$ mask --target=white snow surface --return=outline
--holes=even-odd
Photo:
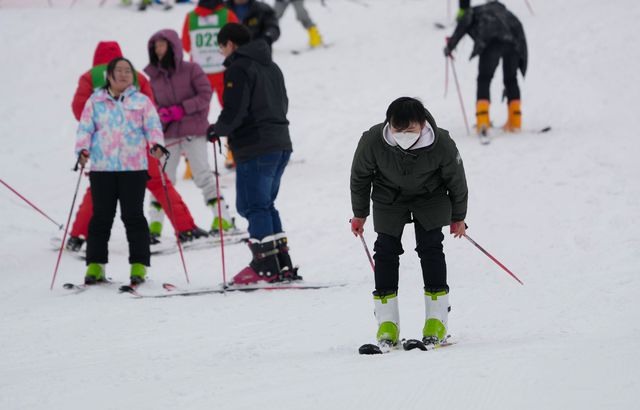
[[[525,130],[553,127],[547,134],[497,135],[488,147],[466,134],[452,76],[444,99],[444,37],[454,30],[435,30],[433,22],[446,20],[446,2],[431,0],[333,0],[306,4],[330,48],[294,56],[289,50],[305,47],[307,36],[290,9],[282,20],[282,37],[275,45],[274,57],[285,74],[289,96],[293,159],[304,160],[287,168],[277,203],[289,236],[292,257],[308,282],[346,282],[348,286],[324,290],[286,291],[138,300],[103,287],[72,296],[60,287],[65,282],[82,282],[85,263],[64,254],[54,289],[49,290],[57,255],[48,239],[61,232],[6,188],[0,187],[0,409],[424,409],[637,409],[640,374],[640,216],[638,82],[640,2],[629,0],[536,0],[532,16],[523,0],[505,1],[524,23],[530,50],[529,72],[521,84]],[[521,286],[465,240],[445,239],[452,307],[449,323],[457,345],[431,352],[398,352],[376,357],[358,356],[357,347],[376,338],[372,299],[373,277],[360,242],[350,232],[349,172],[353,151],[363,131],[383,120],[388,103],[403,94],[421,98],[440,126],[451,131],[464,160],[469,186],[468,233],[518,275],[526,285]],[[165,13],[155,8],[143,14],[118,6],[115,0],[100,9],[97,0],[54,0],[51,9],[44,0],[1,0],[0,9],[1,66],[0,133],[1,177],[60,223],[66,222],[78,174],[71,172],[76,124],[69,107],[78,77],[90,67],[95,46],[99,40],[117,40],[139,70],[147,64],[146,43],[151,34],[162,28],[180,29],[188,5]],[[424,319],[421,273],[410,225],[402,238],[406,253],[401,257],[400,306],[403,337],[419,337]],[[215,286],[223,280],[219,249],[185,253],[192,287]],[[473,124],[477,60],[468,61],[473,42],[468,38],[457,48],[456,68],[469,120]],[[175,254],[152,258],[149,289],[167,281],[186,287],[179,256]],[[115,219],[108,273],[114,280],[126,281],[129,272],[123,223]],[[212,218],[193,182],[180,180],[177,186],[200,226],[207,227]],[[227,276],[246,266],[251,254],[243,245],[226,247]],[[502,74],[498,68],[492,87],[492,121],[503,124],[507,108],[500,102]],[[233,204],[234,175],[221,178]],[[371,249],[376,238],[369,220],[364,235]],[[89,182],[83,177],[78,203]],[[220,111],[214,99],[211,121]]]

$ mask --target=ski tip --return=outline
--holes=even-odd
[[[64,283],[63,286],[64,289],[73,289],[77,286],[75,284],[71,283]]]
[[[165,290],[169,291],[173,291],[178,289],[177,286],[174,285],[170,283],[163,283],[162,286]]]
[[[551,126],[547,126],[539,130],[539,133],[545,133],[551,131],[552,127]]]
[[[360,346],[358,350],[359,354],[362,355],[368,355],[381,354],[383,353],[379,346],[372,344],[365,344],[361,346]]]
[[[129,293],[134,295],[138,295],[138,294],[134,287],[130,285],[123,285],[119,287],[119,292],[122,293]]]

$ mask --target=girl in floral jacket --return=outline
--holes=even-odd
[[[150,145],[152,155],[159,159],[162,155],[163,133],[159,117],[151,101],[133,86],[134,67],[126,58],[116,58],[110,62],[107,68],[107,86],[95,91],[87,102],[82,113],[77,133],[75,151],[82,166],[91,158],[90,179],[94,213],[89,225],[87,244],[87,271],[84,283],[93,284],[105,280],[105,265],[108,261],[108,243],[118,201],[120,202],[121,218],[124,223],[129,244],[129,261],[131,265],[131,283],[136,284],[143,282],[146,275],[146,267],[150,265],[149,232],[143,210],[145,189],[148,178],[147,150]]]

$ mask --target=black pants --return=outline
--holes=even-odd
[[[143,210],[146,185],[149,177],[146,171],[106,172],[90,172],[90,181],[93,209],[93,215],[89,224],[87,243],[87,263],[108,263],[108,243],[116,211],[117,202],[120,202],[121,218],[125,226],[127,238],[129,245],[129,263],[140,263],[150,267],[150,238],[148,225]]]
[[[482,52],[479,57],[479,71],[477,79],[477,100],[490,100],[490,86],[493,76],[502,57],[503,78],[505,91],[508,101],[516,100],[520,99],[520,92],[517,79],[517,72],[520,59],[512,44],[493,41]]]
[[[416,251],[420,259],[425,290],[433,291],[448,290],[445,257],[442,243],[444,239],[441,228],[426,231],[418,222],[414,221],[416,241]],[[375,285],[377,294],[387,294],[398,290],[399,276],[399,256],[404,253],[401,242],[401,237],[398,238],[384,233],[379,233],[374,246],[375,272]]]

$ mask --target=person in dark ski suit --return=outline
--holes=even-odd
[[[250,30],[252,40],[262,39],[267,42],[270,46],[280,37],[280,30],[277,16],[273,8],[267,4],[262,2],[258,2],[254,0],[228,0],[226,6],[235,13],[238,19]]]
[[[226,136],[236,159],[236,203],[238,213],[249,221],[250,246],[253,256],[251,263],[233,278],[234,283],[244,284],[262,281],[272,282],[284,279],[297,279],[297,268],[293,267],[279,214],[274,205],[280,186],[280,181],[292,151],[287,117],[288,99],[282,72],[272,60],[270,46],[262,39],[250,41],[251,35],[248,28],[241,24],[229,23],[218,33],[218,42],[225,57],[225,84],[223,109],[216,123],[209,127],[208,138],[215,143],[219,137]]]
[[[392,102],[388,108],[385,121],[372,127],[362,135],[353,158],[350,185],[353,216],[350,227],[355,235],[362,235],[366,219],[370,213],[370,199],[373,203],[373,218],[374,230],[378,235],[374,246],[375,272],[374,310],[378,325],[377,339],[380,344],[397,345],[400,330],[398,304],[399,256],[404,253],[401,240],[405,224],[414,222],[416,246],[422,269],[426,315],[422,341],[438,344],[446,340],[449,308],[449,289],[443,243],[442,227],[448,225],[456,238],[464,235],[468,193],[464,167],[456,145],[446,130],[437,127],[435,120],[418,99],[403,96]]]
[[[486,134],[490,126],[489,110],[490,106],[490,85],[495,71],[502,58],[504,90],[508,103],[508,119],[503,128],[507,131],[514,132],[520,131],[521,125],[520,89],[518,85],[517,74],[519,68],[523,76],[526,72],[528,55],[525,35],[521,22],[502,4],[496,1],[465,9],[469,2],[462,1],[457,27],[448,41],[444,51],[445,56],[449,57],[463,36],[468,33],[474,40],[474,47],[471,57],[479,56],[479,71],[477,79],[476,129],[479,134]]]

